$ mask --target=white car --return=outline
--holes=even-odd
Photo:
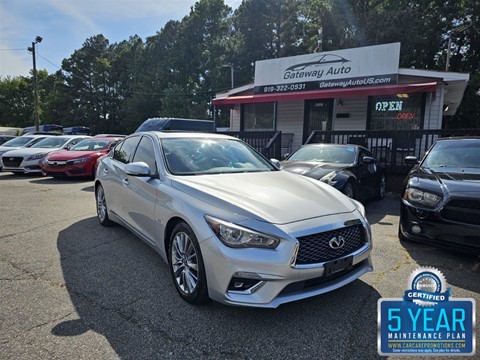
[[[346,196],[331,186],[313,179],[280,170],[255,150],[240,140],[226,135],[153,131],[132,134],[122,141],[106,156],[100,159],[97,169],[95,188],[99,224],[107,226],[113,221],[126,227],[155,249],[167,263],[177,291],[184,300],[194,304],[200,304],[210,299],[231,305],[274,308],[284,303],[318,295],[336,289],[353,281],[365,273],[373,270],[370,254],[372,249],[371,232],[362,204]]]
[[[54,136],[52,135],[23,135],[25,136],[20,136],[12,139],[6,142],[0,146],[0,171],[3,166],[1,159],[1,157],[5,152],[18,149],[25,147],[29,147],[49,136]]]
[[[13,150],[8,151],[2,154],[1,159],[3,166],[2,171],[6,172],[23,173],[39,173],[43,172],[39,163],[49,152],[56,150],[69,148],[84,139],[91,136],[79,135],[72,135],[70,136],[48,136],[30,147]]]

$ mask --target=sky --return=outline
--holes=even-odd
[[[30,76],[33,65],[32,54],[26,50],[39,35],[43,40],[35,45],[37,70],[44,69],[49,73],[53,73],[61,68],[62,60],[71,56],[76,50],[81,48],[86,39],[99,34],[104,35],[111,44],[127,40],[132,36],[138,35],[144,40],[160,31],[169,20],[180,20],[189,14],[192,6],[197,2],[193,0],[0,0],[0,77]],[[224,0],[225,4],[235,9],[240,5],[241,0]]]

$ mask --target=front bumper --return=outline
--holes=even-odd
[[[413,206],[406,201],[402,199],[401,205],[399,230],[404,237],[409,240],[426,243],[442,247],[455,249],[469,252],[474,251],[480,253],[480,226],[469,224],[445,220],[439,211],[435,211],[421,210]],[[413,231],[415,225],[417,231]]]
[[[14,167],[4,166],[2,169],[3,172],[9,172],[25,174],[33,173],[37,174],[42,172],[41,168],[38,164],[26,165],[22,165],[18,167]]]
[[[92,165],[88,166],[88,164],[68,165],[67,164],[63,165],[52,166],[46,165],[42,162],[42,174],[45,176],[61,176],[76,177],[76,176],[80,177],[93,176],[93,172],[88,170],[89,167],[92,168]]]
[[[255,248],[234,249],[224,246],[216,237],[212,237],[201,243],[202,253],[206,266],[209,295],[213,300],[230,305],[269,308],[275,308],[285,303],[311,297],[337,289],[357,279],[366,272],[373,271],[372,261],[370,255],[372,248],[370,240],[370,228],[365,228],[369,240],[362,247],[335,260],[341,262],[345,259],[350,264],[344,269],[327,276],[325,271],[327,262],[323,262],[304,266],[295,266],[294,260],[298,244],[293,241],[282,241],[276,250]],[[251,288],[236,290],[234,284],[248,283]]]

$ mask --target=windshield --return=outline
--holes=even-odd
[[[171,173],[177,175],[189,175],[252,172],[269,171],[274,171],[277,169],[264,158],[247,145],[242,142],[233,139],[203,138],[168,138],[161,141],[162,150],[165,156],[168,168]]]
[[[16,138],[15,138],[8,141],[1,145],[3,148],[3,146],[8,147],[21,147],[25,145],[33,139],[35,138],[26,136],[21,136]]]
[[[70,149],[72,151],[99,151],[107,149],[109,146],[110,142],[109,140],[101,139],[84,139]]]
[[[70,138],[62,137],[49,137],[40,141],[31,147],[34,148],[59,148],[63,146],[69,139]]]
[[[466,140],[448,141],[438,141],[432,148],[427,156],[424,160],[423,165],[425,167],[449,167],[472,168],[480,168],[480,140],[470,139],[464,139]]]
[[[356,155],[356,151],[355,147],[351,146],[342,146],[320,145],[314,145],[312,146],[305,146],[297,150],[293,155],[286,160],[291,161],[320,162],[331,163],[335,163],[350,164],[355,162]]]

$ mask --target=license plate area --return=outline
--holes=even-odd
[[[339,272],[348,270],[352,268],[353,266],[353,256],[349,256],[347,257],[335,260],[325,263],[324,268],[325,268],[324,272],[324,276],[327,277],[334,275],[334,274]]]

